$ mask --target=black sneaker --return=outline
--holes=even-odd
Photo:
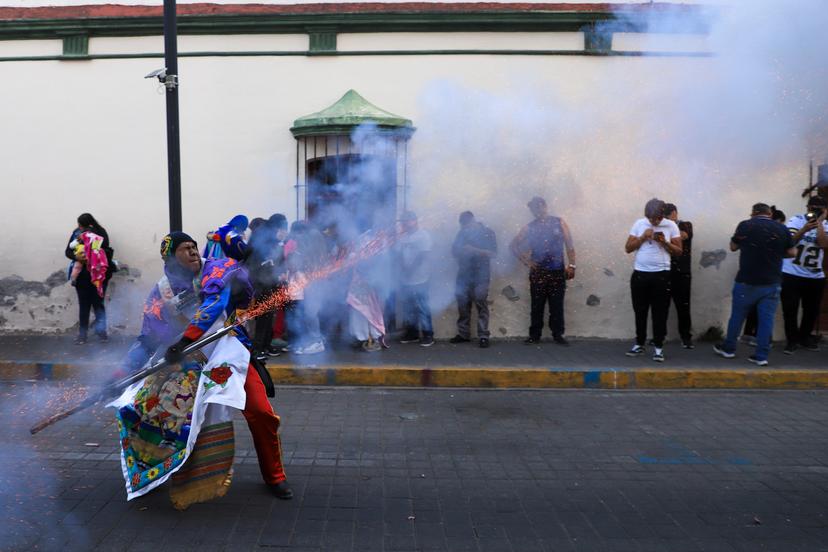
[[[83,345],[87,343],[87,337],[85,336],[77,336],[73,342],[77,345]]]
[[[432,336],[426,336],[419,340],[420,341],[420,345],[424,347],[429,347],[433,345],[434,344],[434,340]]]
[[[713,349],[715,353],[724,358],[729,359],[735,358],[735,353],[724,350],[724,344],[720,343],[713,346]]]
[[[554,336],[553,338],[553,342],[559,345],[565,346],[569,346],[570,343],[568,341],[565,337],[558,335],[560,336]]]
[[[792,343],[788,343],[783,350],[783,354],[789,355],[793,355],[797,347],[796,345]]]
[[[527,345],[532,344],[536,344],[540,343],[540,338],[529,337],[522,342]]]
[[[479,347],[482,348],[487,348],[491,345],[488,338],[480,338],[479,343]]]
[[[253,356],[256,361],[263,363],[267,362],[268,356],[265,352],[255,352]]]
[[[765,366],[769,365],[767,360],[759,359],[756,356],[752,355],[748,358],[748,361],[759,366]]]
[[[272,357],[277,357],[281,355],[281,349],[274,347],[269,347],[266,352],[267,356]]]
[[[456,335],[450,339],[449,342],[453,344],[463,343],[467,342],[471,342],[469,338],[465,338],[459,335]]]
[[[688,339],[682,339],[682,345],[684,349],[694,349],[695,347],[694,343],[693,343],[691,338],[686,338]]]
[[[656,362],[664,362],[665,358],[663,353],[663,349],[655,346],[653,355],[652,360]]]
[[[407,334],[400,338],[399,342],[402,344],[406,344],[413,343],[420,341],[420,337],[414,334]]]
[[[284,500],[288,500],[293,498],[293,492],[289,485],[288,485],[286,481],[284,481],[274,484],[268,484],[268,487],[273,494],[278,498]]]
[[[799,346],[804,349],[810,351],[815,352],[819,352],[820,348],[815,341],[811,340],[807,340],[809,341],[801,342]]]
[[[644,347],[636,344],[630,350],[625,353],[626,356],[631,357],[635,357],[643,355],[646,351]]]
[[[109,342],[108,335],[105,331],[101,333],[96,333],[97,339],[101,342]]]

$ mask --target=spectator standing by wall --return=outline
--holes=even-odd
[[[400,265],[400,292],[403,309],[405,330],[400,342],[405,343],[419,342],[424,347],[434,345],[432,319],[429,302],[429,283],[431,272],[430,258],[432,247],[432,238],[426,230],[419,228],[417,215],[410,211],[402,212],[400,219],[402,234],[398,241]]]
[[[663,218],[666,204],[660,200],[653,197],[645,206],[645,216],[634,223],[630,231],[625,247],[627,253],[635,252],[634,270],[630,282],[633,309],[635,314],[636,343],[626,354],[630,356],[639,356],[645,353],[648,315],[652,312],[652,327],[654,351],[652,359],[658,362],[664,362],[663,346],[666,333],[666,325],[669,309],[671,286],[671,255],[681,255],[682,249],[680,230],[674,221]]]
[[[318,282],[310,282],[303,289],[300,297],[292,297],[293,301],[288,311],[288,329],[290,333],[290,349],[295,354],[313,354],[325,352],[325,347],[320,330],[319,313],[324,299]],[[325,259],[327,250],[324,238],[317,229],[305,221],[297,221],[292,224],[285,246],[286,265],[289,269],[291,279],[306,280],[308,274],[321,267]]]
[[[693,349],[692,334],[691,301],[691,285],[692,281],[691,266],[693,227],[691,221],[679,220],[677,206],[671,203],[666,203],[664,214],[665,218],[675,223],[679,228],[682,249],[681,254],[671,256],[671,297],[676,309],[678,322],[678,328],[683,347],[687,349]]]
[[[531,306],[529,336],[525,341],[526,345],[539,343],[542,334],[545,305],[549,303],[549,326],[555,343],[562,345],[569,345],[565,337],[564,304],[566,280],[574,278],[576,266],[576,256],[572,238],[568,227],[562,218],[549,215],[546,201],[540,197],[533,197],[527,205],[534,219],[520,231],[510,244],[510,250],[529,270],[530,292]]]
[[[246,262],[254,289],[254,298],[258,301],[277,291],[286,284],[286,269],[284,265],[284,241],[287,235],[287,218],[281,214],[274,214],[268,220],[256,225],[251,234]],[[254,321],[255,327],[253,342],[254,355],[261,361],[267,356],[279,356],[281,349],[269,346],[273,335],[273,323],[276,312],[270,311],[260,316]]]
[[[828,222],[826,222],[826,202],[822,197],[814,196],[808,200],[806,213],[794,216],[787,223],[787,227],[791,234],[796,252],[795,257],[783,260],[781,298],[787,345],[784,350],[784,354],[793,354],[797,346],[812,351],[820,351],[816,341],[811,335],[820,309],[826,278],[823,268],[824,251],[828,246]],[[799,315],[800,303],[802,307],[802,316],[800,322]]]
[[[73,231],[66,248],[65,254],[73,263],[86,263],[84,258],[72,246],[73,241],[77,243],[84,232],[91,232],[103,238],[101,247],[107,258],[108,266],[100,289],[93,284],[92,275],[85,264],[76,273],[76,278],[74,282],[79,304],[79,331],[75,341],[78,344],[86,344],[88,337],[90,311],[94,311],[95,317],[94,331],[101,341],[107,341],[108,337],[104,299],[108,283],[115,269],[113,262],[113,250],[110,246],[107,232],[90,213],[82,213],[77,220],[78,227]]]
[[[725,341],[713,347],[715,352],[725,358],[734,358],[737,339],[747,314],[756,306],[758,314],[756,353],[747,360],[760,366],[767,365],[775,315],[780,295],[783,257],[794,257],[793,240],[785,226],[771,219],[771,208],[762,202],[753,206],[750,218],[739,223],[731,239],[730,251],[740,251],[739,267],[733,288],[731,313]]]
[[[746,319],[743,332],[742,341],[753,347],[756,347],[756,335],[758,316],[756,306],[749,313]],[[785,225],[787,219],[783,211],[777,209],[774,204],[771,208],[771,219]]]
[[[459,218],[460,229],[452,245],[452,254],[458,263],[458,271],[456,281],[456,295],[458,310],[457,335],[450,340],[451,343],[470,342],[470,329],[472,302],[477,308],[477,335],[480,347],[485,348],[489,346],[489,319],[488,298],[491,270],[491,260],[497,253],[496,235],[494,231],[476,220],[470,211],[464,211]]]

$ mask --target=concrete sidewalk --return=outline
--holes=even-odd
[[[757,368],[746,360],[752,349],[741,344],[736,359],[727,360],[714,355],[711,343],[698,343],[695,350],[682,349],[678,343],[669,343],[665,349],[666,363],[654,363],[649,356],[629,358],[624,355],[631,343],[618,340],[573,339],[570,347],[563,347],[547,341],[537,345],[524,345],[520,340],[495,340],[489,349],[480,349],[475,342],[455,345],[441,341],[427,348],[414,344],[392,344],[391,348],[377,353],[366,353],[346,347],[335,347],[321,354],[301,356],[287,353],[269,360],[268,368],[276,384],[375,386],[538,388],[672,389],[713,388],[813,389],[828,387],[828,363],[824,352],[797,351],[793,356],[783,355],[779,343],[772,352],[769,367]],[[91,342],[82,346],[74,345],[71,336],[0,336],[0,380],[56,379],[83,380],[85,375],[99,372],[119,364],[132,340],[116,336],[107,343]]]

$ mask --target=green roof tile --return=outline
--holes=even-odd
[[[375,124],[379,132],[386,132],[399,133],[405,136],[410,136],[415,130],[410,120],[381,109],[367,101],[352,88],[347,92],[335,103],[324,110],[301,117],[295,120],[291,131],[295,137],[319,135],[348,134],[354,129],[363,124]]]

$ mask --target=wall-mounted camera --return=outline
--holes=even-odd
[[[166,67],[152,71],[143,78],[157,78],[159,82],[163,84],[169,91],[177,87],[178,83],[177,75],[168,75]]]
[[[143,78],[154,78],[152,77],[158,78],[159,82],[165,83],[165,80],[167,76],[167,72],[166,68],[163,68],[152,71]]]

